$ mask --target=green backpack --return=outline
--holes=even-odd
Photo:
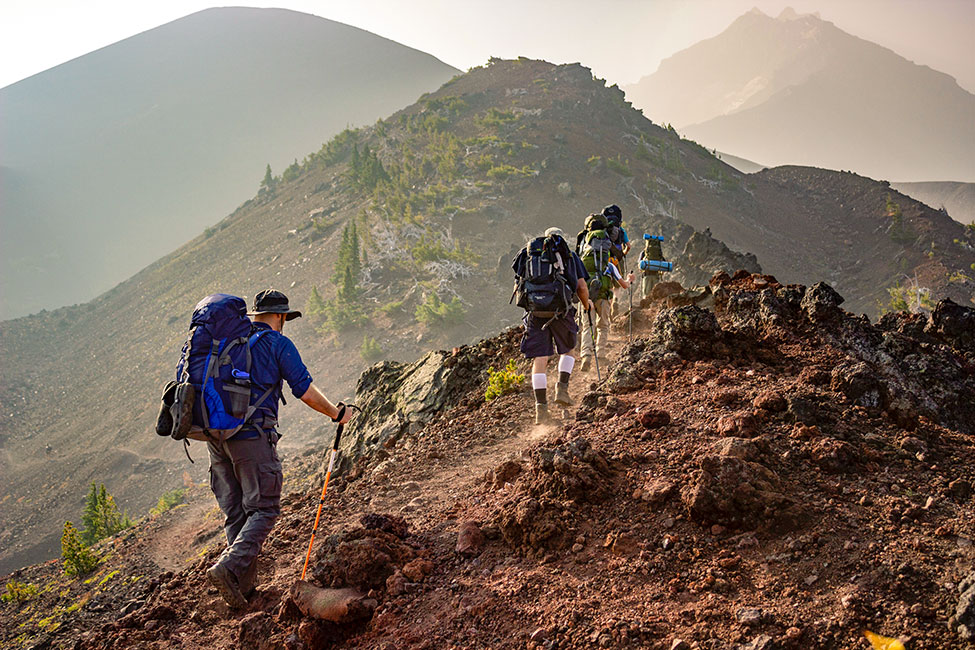
[[[612,277],[605,273],[609,263],[614,257],[615,246],[606,230],[598,229],[587,233],[581,249],[581,259],[590,276],[589,292],[591,300],[612,299],[614,285]]]

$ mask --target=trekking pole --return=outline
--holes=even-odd
[[[311,554],[316,533],[318,529],[321,514],[329,481],[338,452],[341,436],[344,429],[344,424],[340,423],[338,425],[331,452],[328,466],[320,499],[309,546],[301,575],[301,580],[304,580]],[[339,403],[339,411],[337,419],[341,420],[345,413],[345,409],[353,409],[360,412],[360,409],[354,405],[347,405]]]
[[[590,309],[586,310],[587,317],[593,346],[593,356],[595,360],[595,365],[597,373],[597,380],[601,382],[601,376],[600,374],[598,357],[596,347],[596,339],[591,312],[592,303],[590,303]]]

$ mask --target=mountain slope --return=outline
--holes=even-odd
[[[679,125],[683,133],[707,146],[772,165],[797,164],[852,170],[877,178],[940,178],[965,181],[975,180],[975,156],[969,144],[975,140],[975,96],[962,89],[950,76],[911,63],[887,49],[855,37],[814,16],[785,12],[775,20],[755,10],[737,19],[725,32],[679,53],[661,63],[659,70],[626,90],[629,98],[652,117]]]
[[[0,248],[0,319],[20,316],[37,310],[89,300],[143,267],[146,259],[161,256],[217,222],[258,185],[267,162],[277,171],[350,124],[368,124],[440,85],[458,71],[426,54],[351,27],[306,14],[276,9],[221,8],[202,11],[91,53],[0,90],[0,186],[4,192],[0,221],[4,234]]]
[[[963,224],[975,223],[975,183],[943,182],[899,182],[891,184],[893,188],[928,205],[939,209],[943,207],[951,217]]]
[[[761,268],[788,282],[843,268],[834,278],[856,310],[872,310],[902,274],[917,269],[936,299],[949,295],[968,303],[975,285],[963,278],[947,279],[975,262],[962,226],[866,177],[792,167],[745,177],[673,131],[652,124],[580,65],[557,66],[533,60],[491,61],[372,126],[343,132],[207,232],[90,303],[0,324],[0,354],[7,362],[0,417],[5,506],[0,513],[0,569],[56,554],[61,522],[78,515],[77,496],[92,479],[104,483],[131,512],[145,512],[164,489],[180,484],[186,463],[177,447],[148,433],[162,384],[171,372],[193,304],[206,294],[224,290],[249,297],[267,285],[284,290],[308,315],[287,326],[315,377],[332,397],[345,398],[372,351],[409,362],[434,344],[448,349],[518,322],[522,313],[507,305],[511,292],[510,259],[528,238],[553,225],[575,234],[587,214],[611,202],[621,204],[631,236],[638,241],[644,232],[665,234],[664,252],[676,265],[675,277],[690,284],[706,282],[716,271]],[[284,447],[294,450],[318,440],[330,428],[301,405],[288,405],[283,412]],[[353,223],[362,246],[358,274],[336,278],[336,261],[346,255]],[[886,215],[888,194],[902,205],[899,221]],[[313,311],[313,288],[329,305]],[[198,481],[203,471],[200,463],[189,472]],[[339,290],[356,298],[342,303]],[[324,335],[316,326],[333,324]]]

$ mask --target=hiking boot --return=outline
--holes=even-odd
[[[575,403],[570,396],[568,390],[568,383],[559,382],[556,386],[556,395],[555,399],[556,403],[566,406],[574,406]]]
[[[582,358],[580,369],[583,371],[589,371],[591,364],[591,359],[588,355]]]
[[[257,560],[255,559],[244,571],[240,577],[239,582],[240,591],[245,598],[249,600],[256,590],[258,574],[257,569]]]
[[[215,587],[230,607],[235,608],[246,608],[247,602],[240,590],[239,584],[237,579],[231,571],[221,564],[217,563],[210,567],[207,571],[207,578],[211,585]]]
[[[548,410],[547,404],[543,403],[536,403],[535,408],[535,425],[548,424],[553,423],[553,419]]]

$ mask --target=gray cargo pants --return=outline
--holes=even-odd
[[[243,440],[229,440],[218,446],[208,441],[210,486],[225,517],[225,530],[228,546],[217,561],[239,578],[257,557],[280,512],[280,499],[283,477],[281,464],[274,445],[265,437]],[[271,432],[271,440],[277,441],[277,433]]]

